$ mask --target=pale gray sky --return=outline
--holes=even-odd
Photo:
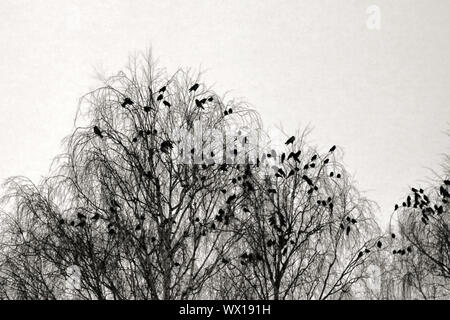
[[[219,92],[231,91],[229,96],[243,97],[257,109],[268,126],[282,124],[286,132],[310,124],[315,127],[310,140],[325,152],[334,143],[343,148],[345,163],[367,195],[381,205],[380,218],[384,223],[392,210],[392,205],[408,190],[408,186],[424,179],[431,174],[427,168],[439,169],[443,152],[449,152],[450,140],[444,133],[450,126],[450,19],[450,1],[383,0],[245,1],[136,1],[67,1],[57,0],[35,1],[0,0],[0,180],[12,175],[26,175],[36,180],[47,173],[51,159],[61,151],[61,139],[71,131],[78,98],[95,85],[94,68],[114,73],[123,67],[130,53],[151,47],[161,66],[174,70],[179,66],[200,68],[205,72],[204,79]],[[369,30],[366,26],[368,5],[377,5],[381,11],[381,30]]]

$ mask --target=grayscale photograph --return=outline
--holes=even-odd
[[[195,316],[202,319],[238,314],[263,318],[283,307],[283,301],[329,300],[348,305],[348,300],[450,300],[450,1],[409,0],[284,0],[193,0],[189,1],[123,0],[0,0],[0,300],[176,300],[170,309],[179,319]]]

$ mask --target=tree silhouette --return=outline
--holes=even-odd
[[[196,298],[257,299],[340,299],[358,296],[368,276],[367,268],[378,251],[379,231],[372,215],[372,203],[360,195],[350,177],[340,162],[339,150],[334,145],[324,154],[306,145],[304,132],[288,139],[279,150],[262,150],[268,145],[258,114],[244,103],[221,97],[202,83],[199,76],[180,69],[169,77],[166,71],[155,67],[150,55],[131,58],[126,71],[104,78],[102,86],[81,98],[73,132],[65,140],[65,153],[55,158],[51,175],[37,184],[24,177],[13,177],[7,180],[3,197],[2,234],[0,253],[0,285],[2,299],[190,299]]]

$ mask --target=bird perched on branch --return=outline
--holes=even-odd
[[[195,98],[195,103],[198,108],[204,109],[203,105],[200,100],[196,99]]]
[[[98,126],[94,126],[93,129],[95,134],[101,138],[103,138],[103,135],[99,127]]]
[[[295,138],[295,136],[291,136],[285,143],[287,145],[292,144],[294,142]]]
[[[170,152],[168,151],[173,148],[173,142],[169,140],[166,140],[161,143],[160,148],[162,152],[166,153]]]
[[[132,105],[135,103],[128,97],[126,97],[122,103],[121,105],[122,107],[126,107],[128,105]]]
[[[329,152],[331,153],[335,151],[336,149],[336,145],[334,145],[330,148]]]
[[[194,91],[195,91],[199,88],[199,84],[197,83],[196,83],[189,88],[189,92]]]

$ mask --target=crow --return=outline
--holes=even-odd
[[[199,88],[199,84],[197,83],[196,83],[189,88],[189,92],[194,91],[195,91]]]
[[[236,199],[236,195],[234,194],[229,197],[228,198],[226,201],[227,204],[229,204],[234,200]]]
[[[294,142],[295,138],[295,136],[291,136],[285,143],[287,145],[292,144]]]
[[[201,102],[197,99],[195,99],[195,103],[198,108],[204,109],[204,108]]]
[[[391,236],[394,240],[396,237],[397,236],[393,233],[392,232]]]
[[[329,160],[328,158],[324,160],[324,164],[326,164],[330,161]]]
[[[168,140],[166,140],[161,143],[160,148],[162,152],[166,153],[170,152],[168,151],[173,148],[173,144],[172,141]]]
[[[308,185],[312,186],[313,184],[312,180],[307,176],[305,175],[303,175],[302,178],[303,179],[308,183]]]
[[[330,172],[329,176],[332,177],[334,176],[334,172]]]
[[[281,163],[285,163],[284,162],[286,155],[285,153],[282,153],[281,157],[280,161],[281,159]]]
[[[159,89],[159,93],[164,93],[166,90],[166,86],[163,86],[163,87]]]
[[[149,111],[153,109],[149,106],[144,106],[144,110],[146,113],[151,112]]]
[[[317,154],[313,155],[313,157],[311,159],[311,161],[315,161],[317,158]]]
[[[161,101],[163,98],[163,94],[160,94],[159,96],[158,94],[157,101]]]
[[[128,97],[126,97],[122,103],[121,105],[122,107],[126,107],[128,105],[132,105],[135,103]]]
[[[329,152],[331,153],[335,151],[336,147],[336,145],[334,145],[330,148]]]
[[[444,184],[448,186],[450,186],[450,180],[444,180]]]
[[[170,107],[171,107],[171,105],[168,101],[164,100],[163,103],[165,106]]]
[[[99,127],[95,126],[93,128],[95,134],[101,138],[103,138],[103,136],[101,130],[100,131]]]
[[[212,102],[213,101],[213,97],[212,96],[208,98],[207,101]]]
[[[341,178],[341,174],[338,173],[336,176],[336,178],[339,178],[337,179]]]
[[[377,242],[377,247],[380,248],[382,247],[382,242],[380,241]]]
[[[398,204],[395,204],[394,209],[394,211],[398,210],[399,207]]]
[[[347,237],[349,235],[350,231],[351,228],[349,227],[351,226],[347,226],[346,233]]]
[[[228,109],[228,114],[232,114],[233,113],[233,109],[231,108]]]

